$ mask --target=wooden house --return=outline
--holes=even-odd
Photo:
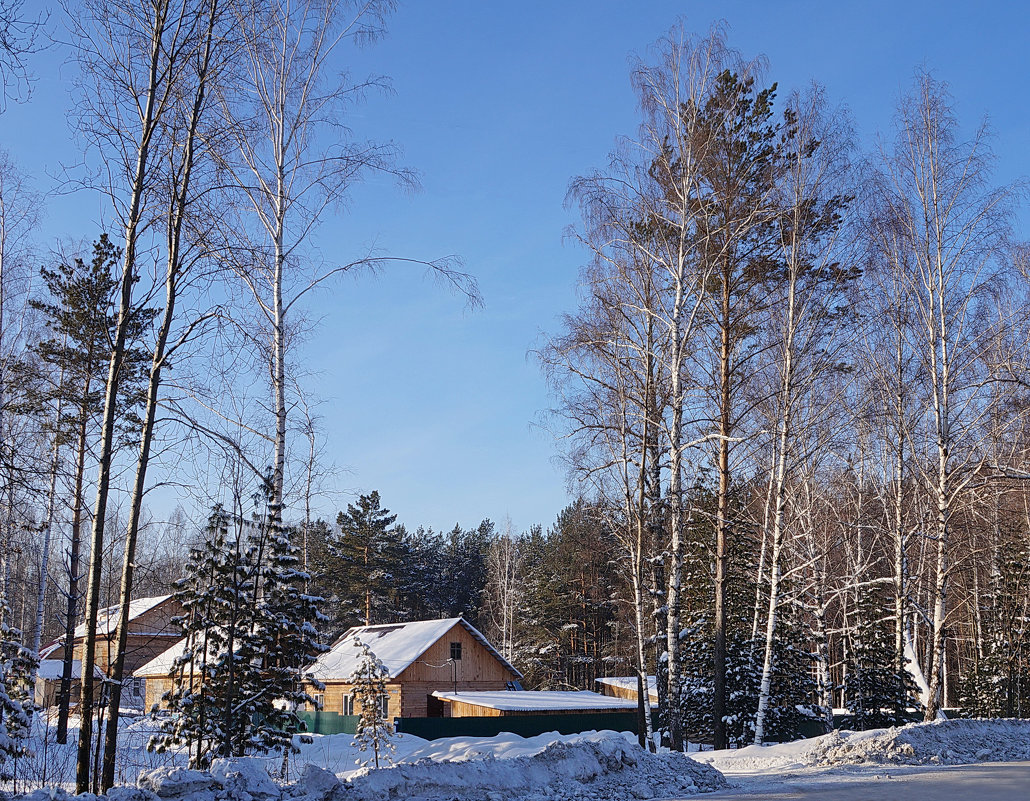
[[[183,637],[171,620],[182,612],[180,603],[171,595],[135,599],[130,602],[127,642],[124,669],[124,676],[133,676],[137,669],[165,651]],[[119,609],[118,605],[99,610],[96,631],[95,666],[106,676],[110,676],[110,666],[114,660],[118,642],[117,628]],[[124,706],[142,708],[146,688],[141,677],[123,684],[122,698]],[[86,634],[86,625],[83,621],[75,628],[73,646],[73,660],[82,661]],[[62,651],[59,647],[51,656],[59,656]]]
[[[35,705],[40,708],[46,708],[56,706],[59,702],[59,696],[64,667],[63,659],[43,658],[39,662],[36,679],[34,698]],[[81,661],[76,659],[72,664],[70,695],[70,702],[74,705],[78,703],[81,689],[80,679],[81,675]],[[98,666],[94,668],[94,679],[99,682],[103,681],[105,674]]]
[[[360,644],[367,645],[388,670],[387,694],[382,700],[382,712],[387,718],[410,717],[444,717],[447,707],[435,692],[506,691],[517,686],[522,676],[487,640],[479,631],[461,617],[351,628],[334,643],[330,651],[320,656],[311,669],[311,674],[325,685],[323,690],[312,690],[324,711],[345,715],[359,714],[353,695],[354,686],[350,679],[358,666],[361,653]]]

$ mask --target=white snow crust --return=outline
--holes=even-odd
[[[455,738],[427,743],[398,765],[377,770],[362,769],[342,778],[311,764],[304,766],[297,781],[282,788],[268,777],[267,760],[255,758],[216,760],[209,772],[165,766],[141,775],[136,788],[123,787],[110,791],[108,801],[381,801],[388,798],[415,801],[620,801],[627,799],[678,798],[725,788],[728,784],[718,771],[679,753],[649,754],[628,736],[611,732],[594,732],[562,737],[554,733],[524,740],[513,735],[499,738]],[[71,801],[65,789],[47,788],[23,796],[21,801]],[[80,796],[79,801],[97,800]]]

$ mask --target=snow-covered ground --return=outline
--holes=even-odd
[[[1030,720],[945,720],[863,732],[837,731],[820,737],[772,746],[752,746],[735,750],[698,752],[692,755],[728,775],[767,774],[811,768],[820,768],[860,764],[899,765],[955,765],[982,762],[1009,762],[1030,760]]]
[[[282,776],[280,757],[221,762],[209,774],[185,770],[183,757],[148,755],[141,748],[155,723],[143,719],[126,726],[119,775],[126,785],[110,793],[112,801],[375,801],[390,799],[469,801],[522,801],[680,799],[702,793],[715,793],[714,798],[747,797],[751,798],[902,799],[910,801],[972,797],[964,790],[989,781],[994,795],[975,793],[977,801],[1025,801],[1030,795],[1030,720],[943,721],[861,733],[839,732],[795,743],[717,752],[648,754],[631,735],[604,731],[573,735],[543,734],[529,739],[506,733],[490,738],[451,738],[429,741],[405,734],[394,739],[396,766],[372,771],[354,764],[364,756],[353,747],[351,735],[313,736],[290,761],[288,775]],[[74,735],[67,746],[50,749],[47,788],[30,794],[31,801],[54,801],[64,796],[58,766],[74,754]]]
[[[732,788],[714,795],[712,799],[745,798],[755,801],[767,799],[818,799],[822,801],[960,801],[969,797],[981,801],[1026,801],[1030,794],[1030,720],[954,720],[861,732],[838,731],[821,737],[772,746],[694,753],[694,758],[709,764],[724,773]]]

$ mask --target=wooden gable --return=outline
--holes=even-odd
[[[487,683],[494,685],[498,683],[503,687],[506,682],[517,680],[519,676],[506,666],[460,623],[456,623],[413,663],[406,668],[395,680],[398,684],[422,684],[445,685],[457,682],[459,687]],[[461,659],[455,660],[453,670],[451,660],[451,643],[460,643]]]

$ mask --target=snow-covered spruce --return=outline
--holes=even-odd
[[[268,776],[263,759],[215,759],[209,772],[177,767],[163,767],[140,776],[137,788],[115,787],[106,797],[112,801],[381,801],[385,799],[471,801],[550,801],[577,800],[618,801],[692,795],[727,787],[720,772],[678,753],[651,755],[619,733],[601,732],[552,743],[538,753],[502,759],[488,753],[467,752],[459,761],[420,760],[390,768],[360,771],[343,782],[330,772],[313,765],[306,765],[296,783],[280,789]],[[45,789],[23,796],[21,801],[71,801],[66,791]]]

